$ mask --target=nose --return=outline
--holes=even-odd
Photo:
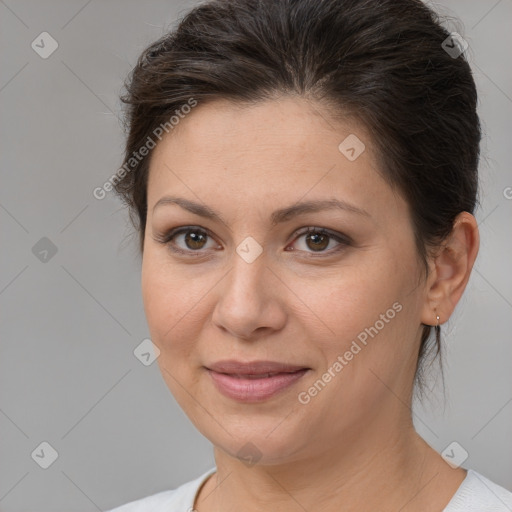
[[[285,293],[283,289],[283,285],[268,266],[263,254],[250,264],[235,253],[233,257],[233,265],[231,270],[221,282],[217,288],[218,298],[213,313],[212,320],[216,326],[234,337],[246,340],[256,340],[261,337],[265,337],[283,328],[286,322]]]

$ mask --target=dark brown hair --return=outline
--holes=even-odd
[[[124,167],[130,161],[132,166],[114,186],[129,208],[132,220],[138,229],[142,252],[146,220],[149,155],[134,163],[133,156],[164,123],[192,99],[200,103],[221,99],[251,103],[286,95],[303,96],[323,104],[334,118],[353,116],[367,128],[378,151],[380,172],[405,198],[410,207],[418,251],[428,274],[427,257],[451,231],[455,217],[462,211],[473,213],[477,200],[480,125],[477,113],[477,93],[471,71],[463,53],[458,56],[444,51],[450,34],[441,24],[440,18],[419,0],[214,0],[199,5],[190,11],[175,29],[145,49],[127,80],[125,94],[127,137]],[[440,328],[436,327],[435,345],[430,344],[431,326],[424,326],[416,372],[416,382],[422,387],[423,360],[436,348],[434,357],[441,352]]]

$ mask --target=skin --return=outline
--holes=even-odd
[[[161,352],[158,362],[168,388],[199,431],[213,443],[217,471],[203,486],[195,502],[196,511],[288,511],[319,510],[442,511],[464,479],[466,470],[452,468],[414,431],[410,408],[414,374],[423,324],[436,325],[436,313],[442,324],[450,317],[465,288],[478,250],[478,231],[474,217],[465,211],[458,216],[452,234],[430,259],[428,278],[416,250],[408,204],[380,176],[373,144],[364,127],[354,121],[336,122],[321,114],[321,106],[296,97],[287,97],[244,107],[224,100],[199,105],[155,147],[151,157],[148,190],[148,211],[142,265],[143,301],[152,339]],[[262,403],[240,403],[219,393],[204,366],[231,357],[240,361],[273,360],[307,367],[311,370],[291,387]],[[309,389],[350,346],[353,340],[397,302],[403,307],[306,406],[298,401],[298,393]],[[269,219],[272,212],[302,201],[334,198],[347,202],[368,214],[333,209],[304,213],[274,226]],[[155,205],[162,197],[173,195],[206,205],[220,215],[223,221],[205,218],[174,204]],[[347,246],[327,236],[328,245],[315,252],[315,241],[297,232],[306,227],[325,228],[352,240]],[[210,234],[198,245],[187,245],[184,233],[165,244],[161,240],[173,227],[198,226]],[[355,161],[349,161],[337,147],[350,134],[355,134],[367,147]],[[236,247],[250,235],[264,248],[262,254],[249,264],[237,254]],[[248,465],[236,457],[239,450],[250,441],[262,455],[255,465]],[[171,251],[172,247],[184,249],[185,255]]]

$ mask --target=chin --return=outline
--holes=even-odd
[[[213,444],[216,450],[221,450],[230,456],[239,459],[247,465],[277,465],[287,463],[299,457],[299,451],[304,457],[304,449],[310,447],[310,437],[300,425],[278,425],[282,420],[263,420],[259,422],[249,417],[236,420],[232,418],[230,422],[224,421],[221,427],[209,417],[202,420],[201,424],[196,424],[196,428]],[[211,429],[215,424],[215,430]]]

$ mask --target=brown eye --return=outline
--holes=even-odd
[[[351,239],[343,234],[329,231],[324,228],[318,228],[310,227],[298,233],[293,245],[290,250],[303,252],[311,254],[316,253],[328,255],[345,248],[351,245]]]
[[[203,255],[209,249],[219,248],[219,246],[212,237],[205,230],[191,226],[189,227],[176,228],[167,234],[157,237],[160,242],[168,246],[171,251],[184,254],[193,255]]]
[[[201,232],[195,231],[188,231],[185,236],[184,240],[187,247],[194,250],[201,249],[203,248],[205,244],[207,239],[207,235]]]
[[[329,244],[329,236],[324,234],[314,233],[306,235],[306,243],[308,247],[314,251],[321,251],[325,249]]]

